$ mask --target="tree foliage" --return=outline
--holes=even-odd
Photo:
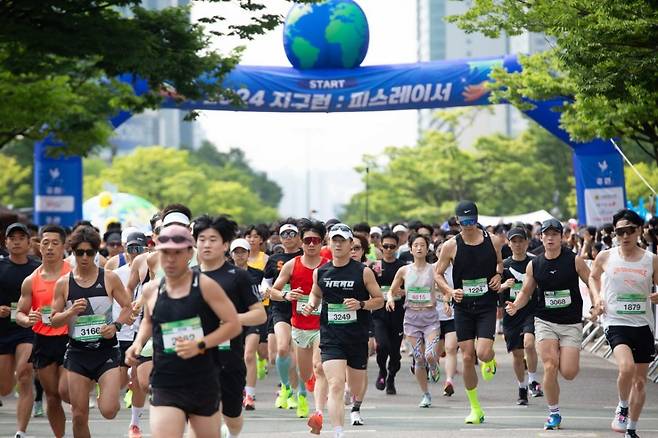
[[[277,218],[277,212],[275,208],[266,204],[257,193],[253,191],[249,184],[243,183],[249,178],[237,179],[232,177],[235,173],[225,171],[232,169],[228,163],[224,168],[208,164],[201,166],[197,165],[190,151],[159,147],[138,148],[129,155],[116,158],[109,168],[101,159],[91,158],[84,160],[84,182],[85,200],[101,192],[110,184],[120,191],[143,197],[158,207],[162,207],[170,203],[183,203],[190,207],[195,215],[206,213],[213,214],[231,214],[235,220],[241,223],[269,222]]]
[[[657,54],[658,28],[658,8],[653,0],[574,0],[566,2],[561,0],[536,0],[531,2],[518,0],[474,0],[473,5],[465,14],[448,18],[467,32],[482,32],[489,37],[498,37],[503,31],[509,35],[517,35],[527,31],[542,33],[555,42],[553,50],[521,58],[524,70],[519,73],[508,73],[498,68],[493,75],[494,100],[506,99],[522,107],[529,105],[524,98],[543,100],[557,96],[573,98],[561,107],[561,125],[577,140],[587,141],[595,137],[606,138],[621,137],[650,154],[658,163],[658,58]]]

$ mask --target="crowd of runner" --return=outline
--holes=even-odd
[[[458,353],[468,406],[467,425],[485,422],[485,413],[479,402],[478,369],[485,383],[496,376],[497,364],[493,346],[497,332],[502,332],[517,381],[509,397],[526,406],[530,397],[544,397],[549,408],[544,430],[561,428],[559,376],[568,381],[577,378],[584,318],[601,321],[618,367],[618,404],[610,428],[635,438],[644,401],[648,367],[655,358],[653,304],[658,303],[654,288],[658,281],[658,219],[646,222],[631,210],[621,210],[602,228],[576,226],[553,219],[531,224],[520,223],[481,227],[475,202],[462,201],[446,224],[429,225],[416,221],[375,226],[290,218],[276,224],[241,227],[228,217],[194,216],[184,204],[170,204],[151,219],[149,234],[110,223],[102,237],[90,222],[81,221],[69,230],[56,225],[37,227],[16,222],[3,227],[4,245],[0,245],[0,396],[17,391],[15,438],[24,438],[31,417],[47,415],[54,437],[65,437],[66,416],[71,417],[73,437],[89,437],[89,410],[96,407],[106,420],[116,417],[123,401],[132,413],[127,436],[142,437],[141,417],[148,398],[151,436],[164,437],[213,437],[239,437],[246,417],[244,413],[257,409],[257,381],[274,372],[280,381],[276,388],[258,388],[261,392],[276,391],[275,408],[293,411],[315,435],[329,426],[335,437],[344,437],[345,405],[351,406],[349,425],[362,426],[366,421],[361,414],[369,379],[374,380],[376,389],[394,397],[403,352],[407,352],[419,391],[419,409],[432,406],[431,383],[439,384],[444,398],[455,395]],[[375,356],[376,368],[368,373],[369,357]]]

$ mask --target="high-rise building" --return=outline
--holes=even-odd
[[[200,123],[183,121],[186,111],[170,109],[165,109],[154,111],[148,111],[132,117],[126,122],[116,129],[112,142],[114,148],[119,155],[128,153],[138,146],[146,146],[157,145],[180,148],[181,146],[198,149],[203,139],[203,133]],[[191,0],[142,0],[142,7],[149,9],[163,9],[169,7],[188,6]],[[129,13],[129,9],[124,12]]]
[[[468,34],[453,24],[445,21],[446,16],[464,14],[472,5],[472,0],[468,0],[460,2],[448,0],[417,0],[418,61],[430,61],[501,56],[512,53],[528,54],[544,50],[550,45],[544,35],[526,34],[511,38],[505,35],[494,40],[478,33]],[[520,112],[510,105],[496,105],[478,111],[461,122],[459,141],[462,147],[470,147],[477,138],[495,133],[501,133],[514,136],[526,128],[526,123]],[[433,110],[420,110],[418,121],[419,132],[438,127]]]

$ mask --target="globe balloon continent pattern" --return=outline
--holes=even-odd
[[[328,0],[317,4],[299,4],[292,7],[286,19],[284,26],[284,46],[286,54],[292,65],[296,68],[304,70],[311,69],[348,69],[358,67],[366,56],[369,42],[369,29],[367,19],[361,7],[352,0]]]

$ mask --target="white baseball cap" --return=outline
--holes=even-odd
[[[279,230],[279,234],[283,233],[285,231],[295,231],[293,232],[299,233],[299,231],[298,227],[292,224],[286,223],[281,226]]]
[[[383,233],[383,232],[381,228],[377,226],[373,226],[370,231],[370,235],[377,234],[381,236]]]
[[[242,248],[248,251],[250,251],[251,247],[247,240],[243,238],[240,238],[233,240],[230,245],[230,252],[232,252],[237,248]]]
[[[184,214],[180,212],[170,212],[163,218],[162,223],[163,228],[175,223],[176,224],[187,226],[190,224],[190,219]]]
[[[404,232],[408,232],[408,228],[405,226],[401,224],[399,224],[395,226],[392,231],[393,233]]]

